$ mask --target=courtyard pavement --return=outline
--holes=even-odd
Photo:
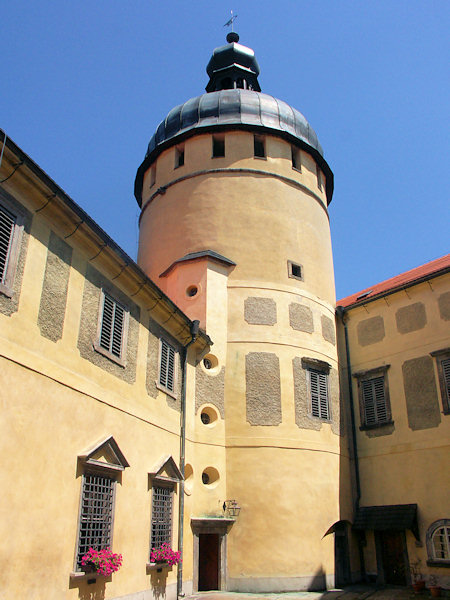
[[[411,587],[399,587],[389,586],[376,588],[378,587],[364,585],[353,585],[343,589],[339,589],[316,592],[301,591],[297,592],[271,593],[247,593],[220,591],[216,591],[198,592],[190,596],[187,596],[185,600],[367,600],[427,600],[431,597],[428,590],[416,594]],[[450,597],[443,590],[441,598]]]

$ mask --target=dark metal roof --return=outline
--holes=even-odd
[[[145,172],[163,150],[193,135],[214,131],[237,130],[258,131],[280,136],[299,146],[312,155],[326,176],[326,193],[328,205],[331,201],[334,188],[334,179],[332,171],[323,156],[323,151],[315,132],[303,115],[288,104],[270,95],[254,91],[238,89],[230,89],[203,94],[173,108],[159,125],[149,143],[145,159],[138,169],[135,182],[135,196],[140,206],[142,201],[142,185]]]
[[[176,265],[182,262],[195,260],[201,258],[209,258],[230,267],[232,266],[236,266],[235,262],[220,254],[214,251],[210,250],[205,250],[201,251],[193,252],[187,254],[181,258],[173,262],[164,272],[160,274],[160,277],[166,276],[173,268]]]
[[[376,530],[380,531],[387,530],[403,530],[407,529],[411,530],[416,537],[418,537],[417,514],[417,504],[406,504],[402,505],[389,505],[365,507],[358,508],[355,517],[353,529],[366,530]]]
[[[190,130],[214,126],[225,127],[244,125],[255,127],[261,127],[289,134],[316,150],[323,157],[323,151],[316,134],[303,115],[288,104],[272,96],[260,92],[238,89],[229,89],[205,94],[191,99],[184,103],[173,108],[159,125],[155,133],[150,140],[146,156],[152,155],[153,151],[165,142],[180,136]]]

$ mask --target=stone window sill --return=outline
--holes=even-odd
[[[156,563],[148,562],[147,564],[146,562],[146,567],[147,571],[155,571],[160,572],[164,569],[165,570],[171,571],[173,568],[173,566],[166,563]]]
[[[386,426],[389,426],[394,424],[394,420],[390,420],[382,423],[370,425],[362,425],[359,427],[360,431],[371,430],[382,428]]]
[[[164,386],[160,384],[158,380],[155,381],[155,382],[157,389],[163,392],[174,399],[177,400],[177,393],[170,390]]]
[[[87,573],[83,571],[72,571],[70,574],[70,580],[75,582],[88,580],[100,578],[106,580],[111,580],[111,575],[107,576],[102,575],[96,572],[91,573]]]
[[[427,560],[427,565],[430,566],[448,568],[450,568],[450,561],[435,559],[431,559]]]

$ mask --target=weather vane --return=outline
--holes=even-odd
[[[233,33],[234,29],[234,22],[238,15],[233,15],[233,11],[231,9],[231,17],[224,25],[224,27],[231,26],[231,30]]]

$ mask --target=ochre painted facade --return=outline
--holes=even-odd
[[[208,67],[208,93],[173,110],[162,123],[137,174],[135,192],[141,208],[139,251],[136,264],[27,156],[1,131],[0,214],[6,232],[0,241],[9,252],[1,264],[0,296],[2,440],[6,462],[0,478],[2,489],[0,532],[2,536],[0,598],[10,600],[22,597],[52,600],[87,598],[155,600],[208,589],[263,592],[324,589],[364,579],[390,583],[395,576],[410,584],[409,565],[417,562],[428,584],[433,574],[442,586],[450,587],[446,571],[450,558],[436,546],[436,532],[450,531],[448,468],[449,411],[441,372],[449,351],[450,292],[448,260],[407,283],[339,302],[337,320],[328,207],[333,192],[333,176],[312,128],[295,108],[259,92],[258,67],[252,51],[241,46],[233,32],[227,45],[216,50]],[[91,476],[113,484],[115,498],[101,491],[102,534],[113,551],[123,554],[123,567],[109,578],[85,573],[80,564],[80,549],[94,496],[86,483]],[[160,567],[150,561],[150,549],[159,526],[184,559],[179,567]],[[388,569],[385,558],[397,543],[395,569]],[[156,490],[172,490],[172,502],[158,500]],[[388,528],[384,519],[396,513]],[[372,411],[373,393],[379,403]]]

